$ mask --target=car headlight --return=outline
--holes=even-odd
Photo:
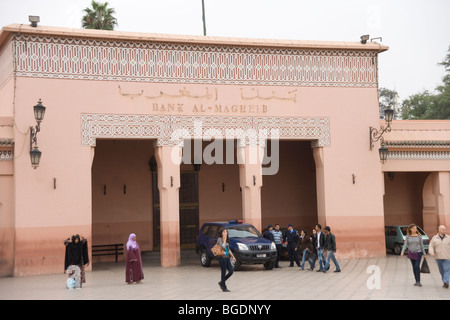
[[[276,246],[275,242],[272,242],[271,245],[271,250],[276,250]]]
[[[241,243],[237,243],[238,247],[239,250],[244,251],[249,250],[248,246],[246,245]]]

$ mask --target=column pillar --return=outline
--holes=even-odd
[[[437,178],[436,206],[438,217],[439,225],[446,225],[448,228],[450,225],[450,172],[439,172],[435,174]]]
[[[422,216],[423,220],[423,229],[427,235],[432,235],[436,234],[437,227],[439,224],[437,211],[436,204],[436,197],[435,192],[436,192],[434,184],[437,174],[438,173],[431,173],[425,180],[422,192],[423,204]]]
[[[246,146],[239,147],[237,153],[238,153],[239,173],[240,185],[242,192],[242,209],[243,219],[245,223],[249,223],[256,227],[260,232],[262,229],[261,198],[261,188],[263,184],[262,179],[262,156],[264,153],[264,147],[259,145],[244,145]]]
[[[316,185],[317,203],[318,219],[318,223],[322,225],[322,227],[326,226],[326,214],[325,179],[324,157],[323,148],[319,147],[313,149],[313,155],[316,167]]]
[[[161,267],[171,267],[180,265],[180,234],[179,211],[180,166],[181,154],[182,148],[179,146],[157,146],[155,149],[155,154],[158,170],[158,185],[160,200],[160,233],[161,263]]]

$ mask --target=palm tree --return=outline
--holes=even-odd
[[[112,8],[108,8],[108,2],[103,3],[97,2],[93,0],[91,4],[92,9],[88,7],[83,10],[85,14],[82,19],[82,27],[86,29],[90,29],[113,30],[118,25],[117,20],[113,15],[116,11]]]

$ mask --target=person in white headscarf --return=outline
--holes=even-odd
[[[133,232],[129,237],[126,247],[127,252],[126,255],[126,282],[130,284],[134,282],[139,283],[144,277],[142,266],[142,262],[140,250],[138,243],[136,241],[136,236]]]

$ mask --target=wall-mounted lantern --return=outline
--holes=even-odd
[[[380,160],[383,164],[387,159],[388,155],[388,149],[385,145],[384,142],[383,133],[388,132],[392,131],[390,125],[393,119],[394,110],[392,109],[390,105],[385,110],[385,117],[386,127],[381,126],[380,129],[375,129],[377,128],[370,127],[370,150],[372,150],[374,146],[374,142],[376,142],[380,139],[381,146],[379,149],[379,154]]]
[[[35,170],[39,166],[40,160],[42,153],[38,148],[37,143],[37,133],[40,132],[40,124],[44,117],[46,108],[42,104],[41,98],[39,99],[38,104],[33,107],[35,119],[37,123],[35,127],[30,126],[30,157],[32,166]]]

